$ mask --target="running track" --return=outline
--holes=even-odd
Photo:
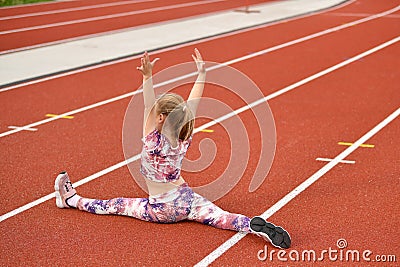
[[[400,49],[397,38],[400,32],[398,2],[359,0],[327,12],[208,40],[174,50],[165,50],[153,55],[161,58],[158,69],[182,62],[184,54],[189,58],[194,47],[198,47],[209,61],[223,62],[242,57],[267,48],[276,47],[270,52],[231,64],[251,78],[267,96],[333,66],[338,67],[324,75],[268,100],[274,115],[277,131],[277,149],[273,166],[262,186],[254,194],[247,191],[257,161],[252,159],[238,186],[215,203],[227,210],[252,216],[263,213],[329,163],[316,161],[316,157],[333,158],[350,148],[336,144],[341,141],[354,143],[400,107],[399,74]],[[232,246],[225,246],[226,252],[215,259],[207,255],[223,251],[218,247],[227,240],[237,240],[237,234],[187,222],[170,225],[157,225],[117,216],[96,216],[71,210],[59,210],[52,199],[1,221],[1,264],[6,265],[118,265],[158,265],[185,266],[210,262],[217,266],[238,265],[242,266],[277,265],[305,266],[303,262],[259,261],[256,253],[264,247],[264,242],[255,236],[246,236]],[[400,133],[400,120],[395,117],[366,142],[375,148],[359,148],[345,158],[356,164],[338,164],[293,199],[275,211],[268,211],[270,221],[283,225],[291,234],[293,241],[292,249],[321,251],[330,247],[337,249],[336,240],[346,238],[349,249],[374,251],[372,255],[387,254],[400,255],[398,223],[399,219],[398,196],[400,192],[399,176],[398,137]],[[73,115],[74,120],[60,119],[40,125],[37,132],[21,131],[1,137],[1,211],[3,215],[52,192],[54,178],[59,171],[66,169],[75,182],[124,160],[121,145],[122,124],[129,97]],[[45,119],[47,113],[60,114],[132,91],[140,86],[140,75],[134,71],[139,60],[133,59],[25,86],[1,93],[2,133],[10,132],[9,125],[22,126]],[[108,198],[119,196],[145,196],[134,182],[125,166],[78,187],[78,193],[89,197]],[[198,133],[188,156],[193,158],[199,155],[197,148],[200,139],[211,137],[218,146],[218,161],[200,174],[183,175],[194,186],[211,182],[229,161],[226,136],[220,125],[211,126],[215,133]],[[255,118],[249,110],[238,115],[245,122],[251,146],[250,158],[258,159],[260,143]],[[226,91],[209,85],[204,95],[224,101],[235,110],[243,105],[233,96],[227,98]],[[279,45],[335,27],[345,25],[340,29],[281,48]],[[389,10],[390,14],[348,26],[353,22]],[[371,53],[345,66],[337,65],[365,52]],[[326,260],[320,266],[347,264]],[[187,94],[186,88],[177,88],[178,93]],[[383,44],[387,46],[371,50]],[[386,263],[381,266],[396,266]]]
[[[86,1],[59,2],[43,5],[32,5],[27,7],[0,9],[0,52],[5,53],[38,46],[60,42],[70,39],[82,38],[102,33],[126,29],[171,20],[175,20],[223,10],[238,8],[244,5],[242,0],[208,0],[204,1],[186,0],[168,0],[160,1],[150,0],[96,1],[90,0]],[[256,4],[266,1],[256,0],[248,0],[248,4]]]

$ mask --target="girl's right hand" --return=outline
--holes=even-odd
[[[136,68],[142,73],[144,78],[150,78],[152,75],[152,70],[156,62],[157,60],[158,62],[159,58],[157,58],[150,62],[150,59],[148,54],[147,51],[146,51],[141,59],[141,66]]]

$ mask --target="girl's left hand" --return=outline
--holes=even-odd
[[[194,49],[195,55],[192,55],[192,57],[195,62],[199,73],[204,73],[206,72],[205,67],[205,62],[204,62],[200,53],[198,49],[196,47],[195,51]]]

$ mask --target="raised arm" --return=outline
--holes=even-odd
[[[200,53],[196,47],[195,51],[195,55],[191,55],[196,64],[198,71],[198,76],[194,85],[191,91],[187,101],[188,105],[192,112],[194,117],[196,114],[198,105],[203,93],[204,86],[206,78],[206,75],[205,64]]]
[[[152,77],[152,71],[155,64],[159,59],[158,57],[151,62],[147,52],[146,51],[141,59],[141,66],[136,68],[141,72],[143,76],[143,89],[144,107],[145,105],[144,114],[144,119],[143,132],[144,136],[152,131],[155,123],[155,117],[153,108],[156,100],[153,86]]]

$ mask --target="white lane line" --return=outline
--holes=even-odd
[[[195,133],[208,128],[232,117],[260,104],[272,99],[298,87],[347,65],[363,57],[367,56],[384,48],[400,40],[400,36],[398,37],[356,56],[345,61],[346,63],[343,62],[324,70],[298,82],[267,96],[242,107],[216,119],[202,125],[194,130]],[[125,160],[103,170],[81,180],[73,184],[77,187],[95,179],[107,173],[129,164],[129,163],[140,159],[140,153],[126,160]],[[46,196],[7,213],[0,217],[0,222],[35,206],[47,200],[48,197],[52,198],[55,194],[50,194]],[[366,141],[362,139],[361,143],[358,141],[348,148],[358,146]],[[337,161],[333,160],[330,164]],[[225,251],[221,251],[221,255]],[[212,257],[214,261],[216,258]],[[31,203],[36,203],[35,205]]]
[[[91,5],[80,7],[67,8],[48,11],[38,12],[32,13],[28,13],[17,15],[2,17],[0,17],[0,21],[13,19],[30,17],[34,16],[38,16],[51,14],[55,14],[68,12],[85,10],[101,8],[115,6],[133,4],[145,2],[152,2],[157,0],[139,0],[141,1],[133,0],[129,0],[127,1],[123,1],[108,3],[103,4]]]
[[[339,163],[350,164],[355,164],[356,162],[357,161],[349,160],[340,160]],[[334,160],[335,159],[323,158],[316,158],[317,161],[330,162]]]
[[[396,11],[400,8],[398,5],[396,8],[374,15],[368,18],[366,18],[338,26],[319,32],[285,43],[269,48],[244,56],[222,63],[220,67],[240,62],[255,57],[299,43],[342,29],[371,20],[376,18],[381,17]],[[128,93],[106,100],[95,103],[78,109],[61,114],[58,116],[33,123],[22,127],[24,128],[30,128],[38,126],[61,118],[64,116],[68,116],[107,104],[135,95],[142,92],[142,90],[136,90],[136,91]],[[196,73],[192,73],[170,80],[154,86],[156,88],[162,85],[166,85],[179,79],[190,77],[196,75]],[[18,129],[14,129],[14,130],[6,132],[0,133],[0,138],[6,136],[22,131]],[[94,66],[85,70],[98,68],[107,65],[115,64],[117,62],[110,62],[100,66]],[[0,92],[8,90],[14,89],[14,87],[8,87],[0,90]],[[31,84],[39,82],[37,79],[36,81],[25,83],[25,85]],[[69,75],[73,73],[79,72],[82,70],[76,70],[78,71],[73,71],[68,74]],[[125,59],[118,61],[121,62],[126,61],[131,59]],[[54,77],[44,78],[45,79],[55,78]],[[65,74],[60,74],[58,77],[62,75],[67,75]],[[219,68],[217,65],[214,69]],[[347,62],[347,60],[343,62]]]
[[[130,16],[138,14],[143,14],[152,12],[168,10],[186,7],[201,5],[208,4],[216,2],[227,1],[225,0],[205,0],[203,1],[199,1],[173,5],[160,7],[137,10],[133,11],[101,16],[94,17],[69,21],[35,26],[16,29],[3,31],[0,32],[0,35],[2,35],[21,32],[34,30],[48,28],[75,24],[95,21],[122,17],[126,16]]]
[[[71,111],[46,119],[21,127],[17,129],[14,129],[10,131],[4,132],[0,134],[0,138],[6,136],[19,132],[27,128],[33,128],[62,118],[66,116],[70,116],[91,109],[113,102],[132,96],[142,92],[142,90],[136,90],[136,91],[125,94],[106,100],[99,102]]]
[[[371,15],[370,13],[332,13],[327,15],[334,16],[342,16],[347,17],[345,16],[356,17],[367,17]],[[389,15],[385,17],[389,18],[400,18],[400,15],[392,14],[394,15]]]
[[[22,130],[33,131],[37,131],[37,129],[35,128],[22,127],[14,126],[8,126],[9,129],[20,129],[22,132]]]
[[[111,166],[103,170],[93,174],[85,178],[74,183],[72,184],[75,188],[98,178],[113,171],[139,159],[141,155],[139,155],[134,156],[134,157]],[[0,222],[32,208],[49,200],[55,197],[55,193],[53,192],[36,200],[31,202],[16,209],[1,216],[0,217]]]
[[[381,130],[393,120],[400,115],[400,108],[399,108],[387,117],[381,122],[368,132],[359,139],[352,145],[345,150],[306,180],[277,202],[260,216],[267,219],[287,204],[298,195],[306,189],[320,178],[335,166],[341,161],[348,156],[353,152],[363,143],[369,139]],[[213,262],[243,238],[246,234],[241,233],[237,233],[204,258],[194,266],[197,267],[203,266],[207,266]]]

